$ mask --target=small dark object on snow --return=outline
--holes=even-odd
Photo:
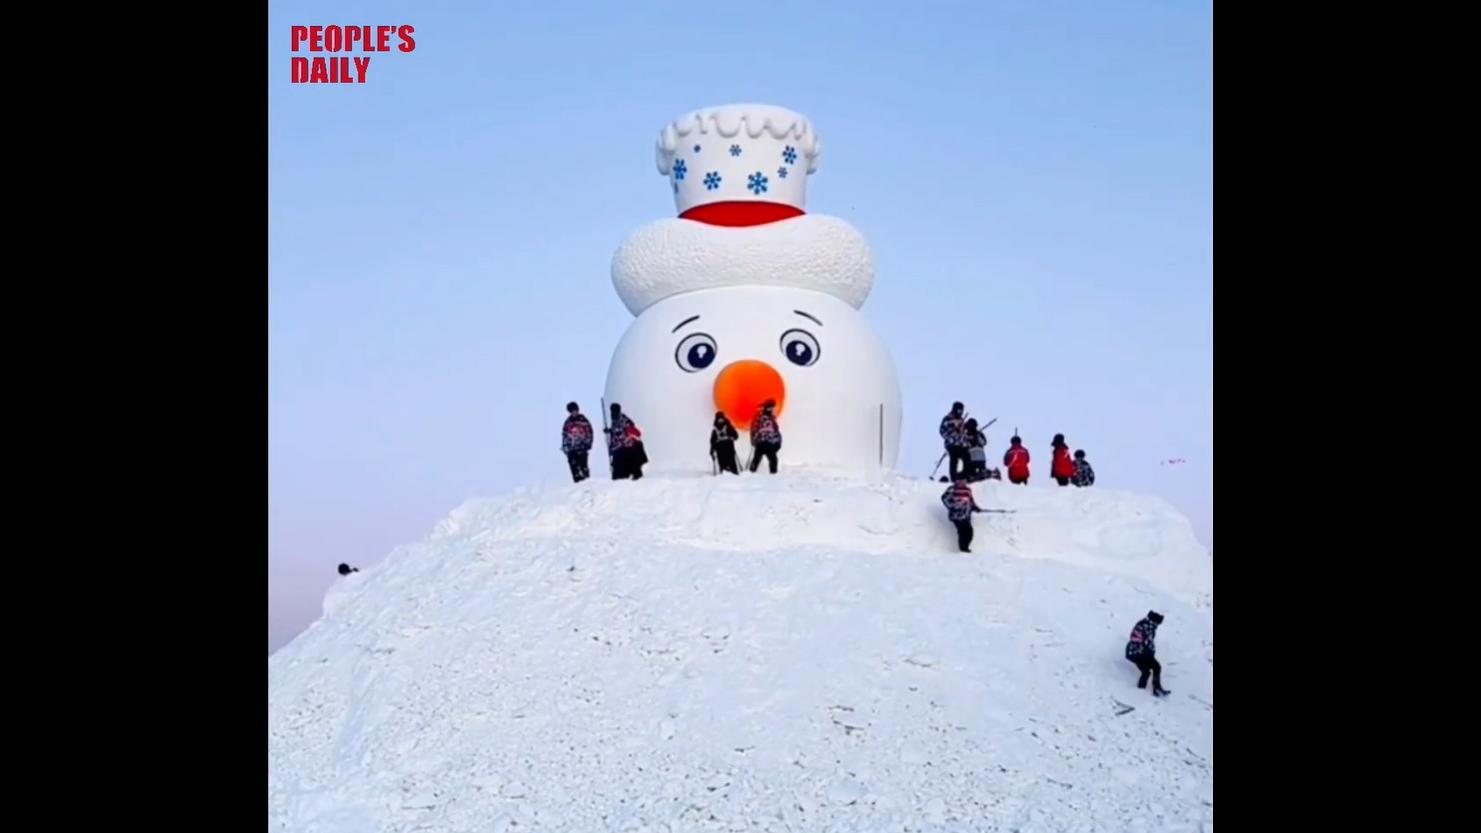
[[[354,568],[344,563],[340,563],[338,566],[338,572],[341,576],[348,575],[353,572],[359,572],[358,568]]]

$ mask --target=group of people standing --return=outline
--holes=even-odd
[[[964,403],[953,402],[951,410],[941,421],[939,432],[950,460],[947,479],[954,482],[961,478],[970,483],[992,478],[1001,479],[1001,473],[986,468],[986,452],[987,438],[975,419],[967,418]],[[1060,486],[1086,487],[1094,484],[1094,472],[1083,450],[1078,450],[1071,456],[1063,434],[1056,434],[1052,442],[1051,475]],[[1013,436],[1003,458],[1009,481],[1017,485],[1028,485],[1031,458],[1020,437]]]
[[[756,472],[764,459],[767,463],[771,474],[778,472],[778,454],[783,444],[778,418],[775,412],[776,402],[769,398],[760,406],[750,422],[750,441],[753,451],[748,467],[749,472]],[[716,473],[725,472],[739,475],[735,445],[740,433],[724,412],[716,412],[710,439],[710,455],[715,460]]]
[[[964,403],[957,401],[941,421],[939,431],[950,461],[947,479],[952,483],[940,497],[947,510],[949,519],[957,530],[959,551],[970,553],[970,545],[974,535],[971,514],[984,511],[975,502],[970,483],[990,478],[1002,479],[998,472],[987,470],[985,450],[987,438],[975,419],[967,418]],[[1094,483],[1094,473],[1083,450],[1076,451],[1072,457],[1062,434],[1056,434],[1052,442],[1051,475],[1060,486],[1088,487]],[[1017,485],[1027,485],[1030,477],[1030,455],[1019,436],[1013,436],[1003,458],[1009,481]]]
[[[622,412],[620,404],[614,402],[610,407],[610,425],[603,429],[606,434],[613,479],[641,479],[643,466],[648,462],[640,430],[628,415]],[[566,407],[568,414],[562,428],[561,450],[566,456],[573,480],[578,483],[589,477],[589,454],[594,442],[594,430],[589,420],[580,411],[578,403],[570,401]]]
[[[630,417],[622,411],[619,402],[610,405],[610,426],[604,427],[614,480],[642,478],[642,468],[648,461],[640,430]],[[590,422],[580,411],[578,403],[570,401],[566,407],[568,415],[562,427],[561,448],[567,459],[573,481],[578,483],[590,477],[589,454],[594,442],[594,430]],[[750,422],[750,439],[753,450],[748,469],[756,472],[764,459],[772,475],[778,472],[778,454],[782,446],[782,435],[775,410],[776,400],[768,399],[760,406]],[[717,471],[739,474],[735,443],[739,438],[739,432],[724,412],[716,412],[710,438],[710,453]]]

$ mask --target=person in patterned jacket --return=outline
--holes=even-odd
[[[1126,659],[1134,663],[1140,672],[1137,688],[1146,688],[1150,674],[1153,686],[1152,693],[1155,696],[1164,696],[1171,693],[1162,687],[1160,675],[1161,667],[1156,658],[1155,638],[1157,628],[1164,620],[1163,615],[1155,611],[1149,611],[1146,617],[1134,626],[1125,650]]]
[[[577,402],[569,402],[566,407],[568,414],[562,429],[561,449],[566,456],[573,480],[578,483],[589,477],[588,455],[593,443],[593,429],[588,419],[580,412]]]
[[[971,489],[964,475],[957,477],[951,486],[942,493],[941,500],[948,512],[948,517],[957,530],[959,548],[961,552],[970,553],[970,545],[974,536],[974,532],[971,521],[971,514],[983,511],[977,506]]]
[[[715,458],[719,471],[739,474],[736,453],[735,442],[738,438],[738,431],[722,411],[716,413],[710,440],[711,455]]]
[[[768,461],[770,473],[776,475],[778,468],[777,452],[781,449],[782,439],[780,429],[774,412],[775,400],[767,399],[750,422],[750,439],[754,450],[749,466],[749,472],[756,472],[763,457]]]
[[[1094,471],[1089,463],[1083,450],[1076,450],[1074,454],[1075,462],[1075,468],[1072,480],[1073,485],[1077,487],[1085,487],[1092,486],[1095,481]]]
[[[964,423],[965,406],[961,401],[953,402],[951,410],[941,421],[939,431],[946,451],[950,458],[948,476],[953,482],[970,468],[969,438]]]
[[[641,440],[641,432],[629,416],[623,413],[618,403],[612,403],[610,407],[611,425],[607,428],[608,444],[612,459],[612,475],[614,480],[629,479],[636,480],[642,477],[642,465],[647,462]]]

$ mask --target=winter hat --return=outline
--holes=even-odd
[[[1065,445],[1065,440],[1063,434],[1056,434],[1053,439],[1052,444],[1054,446],[1061,446]]]
[[[1086,455],[1083,450],[1077,450],[1073,453],[1076,460],[1084,459]]]
[[[963,403],[959,401],[955,401],[952,406],[952,412],[955,413],[964,411],[965,407]]]
[[[1014,435],[1009,442],[1013,445],[1021,445],[1021,437]]]
[[[828,293],[859,309],[871,291],[874,278],[873,254],[866,240],[854,227],[837,218],[806,213],[806,180],[817,168],[822,145],[807,118],[791,110],[764,104],[736,104],[695,110],[676,119],[660,132],[656,149],[657,171],[668,179],[679,217],[654,223],[634,233],[619,248],[612,261],[612,279],[618,295],[635,316],[660,300],[683,292],[735,286],[791,287]]]
[[[1155,624],[1161,624],[1164,620],[1164,616],[1156,611],[1149,611],[1147,618]]]
[[[745,214],[769,213],[779,219],[804,213],[807,176],[817,170],[822,144],[806,117],[785,108],[760,104],[734,104],[695,110],[676,119],[659,133],[655,159],[658,172],[670,179],[679,216],[706,221],[706,215],[720,211],[720,207],[746,209],[733,218],[748,226]]]
[[[566,410],[570,413],[574,413],[579,410],[579,406],[576,402],[572,401],[567,403]]]
[[[972,419],[968,419],[964,426],[970,430],[976,430],[978,426],[978,421],[974,418]]]
[[[614,417],[618,416],[621,412],[621,408],[619,404],[615,402],[611,404],[609,409],[612,416]]]

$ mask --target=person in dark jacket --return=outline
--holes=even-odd
[[[967,419],[966,429],[967,439],[967,454],[972,461],[972,465],[967,469],[967,482],[972,483],[990,479],[1003,479],[1003,473],[995,468],[988,468],[988,436],[977,428],[977,419]]]
[[[971,553],[970,546],[974,536],[974,532],[971,521],[971,514],[983,511],[975,502],[971,488],[964,475],[959,477],[942,493],[941,500],[948,512],[948,518],[956,528],[960,552]]]
[[[570,401],[566,407],[568,414],[562,429],[561,449],[566,456],[573,480],[578,483],[589,477],[588,455],[593,442],[593,429],[588,419],[580,413],[578,404]]]
[[[723,412],[716,412],[710,439],[710,452],[717,462],[718,470],[739,475],[736,453],[735,442],[738,438],[738,431]]]
[[[988,474],[988,436],[977,429],[977,419],[968,419],[961,429],[961,435],[967,442],[967,469],[964,473],[967,478],[967,482],[972,483],[985,479]]]
[[[1052,443],[1053,455],[1051,469],[1051,475],[1060,487],[1068,486],[1075,470],[1075,465],[1063,435],[1055,434]]]
[[[1007,469],[1010,482],[1017,485],[1027,485],[1030,477],[1030,455],[1028,451],[1023,445],[1020,437],[1015,436],[1010,439],[1010,447],[1004,455],[1003,464]]]
[[[1152,691],[1153,696],[1164,696],[1171,693],[1162,687],[1160,675],[1161,667],[1156,659],[1155,638],[1157,628],[1164,620],[1163,614],[1150,610],[1145,618],[1135,624],[1125,650],[1126,659],[1134,663],[1140,672],[1140,677],[1137,684],[1138,688],[1146,688],[1150,674],[1153,686]]]
[[[953,482],[970,467],[969,443],[964,422],[965,406],[961,401],[953,402],[951,410],[941,421],[939,430],[946,452],[950,458],[948,476]]]
[[[770,473],[776,475],[778,468],[778,459],[777,454],[782,444],[782,437],[775,413],[775,400],[767,399],[750,422],[750,439],[754,450],[749,466],[749,471],[756,472],[763,457],[768,461]]]
[[[1072,484],[1077,487],[1085,487],[1092,486],[1095,481],[1094,471],[1089,463],[1083,450],[1076,450],[1074,454],[1075,462],[1075,470],[1072,479]]]
[[[612,457],[612,475],[614,480],[629,479],[636,480],[642,477],[642,465],[647,462],[641,440],[641,432],[629,416],[623,413],[618,402],[610,405],[611,425],[606,429],[609,449]]]

